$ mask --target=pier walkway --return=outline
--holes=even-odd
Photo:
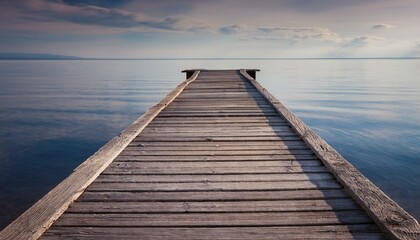
[[[340,155],[255,81],[255,70],[191,70],[186,72],[189,78],[149,111],[80,166],[65,180],[3,231],[0,235],[0,239],[126,239],[367,239],[420,239],[419,224],[409,215],[368,180]]]

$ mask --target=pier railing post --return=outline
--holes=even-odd
[[[245,69],[246,73],[254,79],[256,80],[256,72],[261,70],[257,69]]]
[[[205,69],[186,69],[188,70],[184,70],[181,72],[186,73],[186,79],[187,79],[191,78],[196,71],[205,71]]]

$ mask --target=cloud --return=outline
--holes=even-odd
[[[395,28],[395,27],[394,25],[386,24],[376,24],[371,27],[374,29],[386,29]]]
[[[220,33],[229,35],[231,34],[235,34],[239,32],[244,28],[238,25],[231,25],[229,26],[220,27],[219,30]]]
[[[383,42],[387,39],[384,38],[372,36],[359,36],[352,38],[343,44],[343,47],[364,47],[370,44],[379,43],[379,42]]]
[[[69,5],[92,5],[104,7],[117,7],[122,6],[133,0],[60,0],[63,2]]]
[[[420,57],[420,40],[415,40],[417,41],[413,41],[413,43],[412,47],[408,52],[406,55],[409,57]]]
[[[197,31],[208,28],[205,25],[192,22],[190,22],[184,17],[172,17],[158,18],[149,16],[139,12],[133,12],[126,10],[110,7],[106,7],[95,5],[81,4],[81,1],[67,1],[27,0],[25,4],[21,6],[21,10],[25,13],[26,18],[38,21],[43,21],[60,20],[60,21],[83,25],[93,25],[111,28],[118,28],[125,29],[140,28],[166,30],[177,31]],[[112,5],[109,1],[108,4],[101,4],[105,6]],[[87,1],[95,4],[98,1]]]
[[[259,27],[256,32],[260,35],[252,39],[259,40],[285,40],[296,41],[313,40],[331,42],[337,42],[341,41],[341,37],[336,33],[332,32],[330,29],[326,28],[299,27],[294,28],[286,27]]]

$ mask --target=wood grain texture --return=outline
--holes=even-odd
[[[120,227],[154,227],[195,226],[211,227],[230,226],[298,226],[340,224],[363,224],[372,223],[372,221],[365,212],[356,210],[351,210],[347,211],[331,211],[309,212],[291,212],[247,213],[176,213],[142,214],[134,213],[130,214],[120,213],[109,213],[105,214],[87,213],[67,213],[63,215],[56,221],[55,226],[60,227],[66,226],[71,227],[85,226],[96,227],[105,227],[109,226]]]
[[[212,161],[255,161],[262,160],[260,161],[273,160],[288,161],[301,160],[299,161],[308,160],[315,160],[318,158],[312,154],[310,155],[259,155],[247,156],[249,155],[241,156],[226,156],[222,155],[214,156],[205,155],[201,156],[123,156],[121,155],[117,156],[116,160],[121,162],[125,161],[130,162],[137,162],[141,161],[142,162],[150,161],[157,162],[155,161],[168,162],[173,162],[177,161],[186,162],[188,161],[193,162],[197,161],[201,162]]]
[[[0,232],[0,240],[23,239],[38,239],[44,231],[49,228],[54,221],[65,211],[72,202],[80,196],[83,192],[131,141],[169,104],[193,81],[198,77],[199,72],[195,72],[191,77],[179,85],[155,106],[151,107],[148,111],[106,144],[93,155],[75,169],[72,174],[48,193],[41,199],[8,226]]]
[[[295,200],[273,201],[225,201],[197,202],[193,201],[169,202],[79,202],[70,207],[67,211],[69,213],[155,213],[199,213],[218,212],[235,213],[266,212],[275,212],[330,211],[358,210],[359,206],[350,198],[344,199],[320,200]]]
[[[204,191],[198,192],[194,191],[184,192],[134,192],[112,191],[90,192],[88,189],[77,201],[82,201],[101,202],[105,201],[118,202],[157,201],[167,201],[171,202],[176,201],[241,201],[276,200],[293,200],[316,199],[333,199],[348,198],[349,196],[343,189],[328,189],[324,190],[316,189],[310,189],[308,190],[301,190],[297,191],[293,190],[276,190],[254,191],[242,191],[238,190],[234,191]]]
[[[151,182],[166,182],[170,183],[177,182],[237,182],[248,181],[257,182],[261,182],[290,181],[319,180],[331,180],[335,178],[329,173],[306,173],[304,174],[229,174],[217,175],[213,174],[211,175],[207,174],[199,175],[181,175],[183,174],[175,175],[176,174],[168,175],[132,175],[128,176],[124,175],[113,175],[111,174],[107,175],[103,174],[98,177],[94,182],[134,182],[138,183]]]
[[[42,239],[48,240],[55,239],[80,239],[82,240],[95,238],[107,240],[112,239],[127,239],[132,240],[140,238],[146,240],[153,240],[157,239],[168,240],[200,239],[205,240],[246,240],[265,239],[269,240],[290,239],[342,239],[379,240],[383,238],[375,225],[371,224],[359,224],[346,226],[336,225],[306,226],[292,227],[288,226],[278,227],[226,227],[222,228],[196,227],[192,228],[178,227],[167,227],[163,228],[151,227],[128,227],[123,229],[110,227],[58,227],[45,234]]]
[[[279,101],[254,79],[248,75],[243,68],[240,72],[264,97],[289,123],[314,152],[318,156],[350,194],[375,221],[378,225],[387,235],[387,237],[394,239],[420,239],[420,225],[416,220],[365,177],[333,148],[314,132],[301,120],[291,112]]]
[[[165,175],[178,174],[241,174],[251,173],[258,174],[267,173],[265,174],[274,173],[280,174],[295,173],[324,173],[330,171],[324,166],[295,166],[284,166],[268,167],[264,166],[248,167],[234,167],[236,166],[228,167],[170,167],[170,166],[163,168],[132,168],[134,169],[127,168],[111,167],[104,170],[104,174],[118,174],[122,175],[143,174],[148,174],[152,175],[159,174]]]
[[[182,183],[184,182],[176,183],[131,183],[129,182],[119,183],[93,182],[88,188],[89,191],[116,191],[137,192],[141,191],[145,192],[156,191],[168,191],[172,192],[177,191],[181,192],[190,191],[253,191],[276,190],[294,190],[317,189],[323,190],[324,189],[341,189],[342,187],[336,181],[330,180],[326,180],[316,181],[313,180],[309,181],[293,181],[271,182],[252,182],[248,181],[236,182],[194,182]]]

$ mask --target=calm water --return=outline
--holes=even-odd
[[[420,60],[134,60],[108,61],[0,61],[0,230],[71,173],[74,168],[158,101],[184,79],[181,70],[191,68],[261,68],[257,79],[364,174],[418,219],[420,219],[420,89]]]

